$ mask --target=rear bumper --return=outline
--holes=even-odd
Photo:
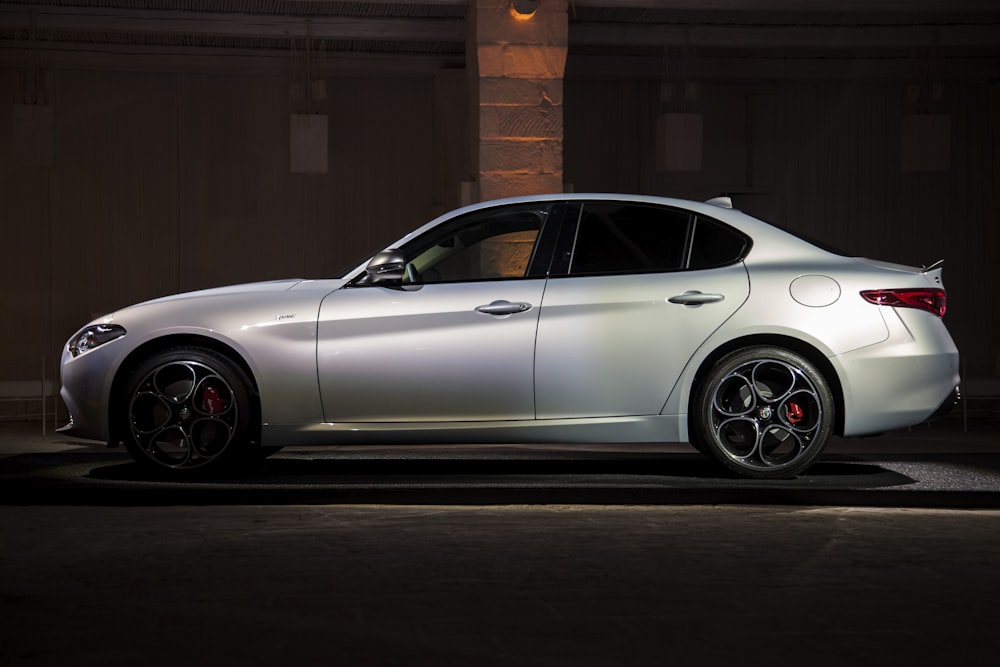
[[[928,419],[929,421],[943,417],[950,413],[953,409],[961,400],[960,386],[956,386],[942,404],[938,408]]]
[[[875,434],[916,425],[947,413],[955,405],[960,378],[958,350],[940,319],[929,314],[911,309],[887,309],[884,314],[890,335],[885,341],[830,359],[838,369],[842,383],[844,402],[844,436],[856,436]]]

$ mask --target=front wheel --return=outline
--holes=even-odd
[[[832,433],[835,415],[834,400],[828,385],[820,372],[805,358],[791,351],[771,346],[755,346],[731,353],[717,362],[697,387],[693,407],[693,437],[707,453],[729,469],[743,476],[762,479],[790,478],[806,470],[823,451]]]
[[[183,347],[157,353],[138,366],[131,376],[126,389],[127,420],[122,429],[127,450],[139,462],[160,470],[181,471],[218,469],[246,458],[251,451],[255,434],[256,412],[250,382],[245,373],[228,358],[211,350],[197,347]]]

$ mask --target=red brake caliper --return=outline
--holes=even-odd
[[[788,403],[786,407],[786,416],[788,423],[793,425],[801,422],[804,417],[804,413],[801,407],[796,403]]]
[[[212,386],[208,386],[202,391],[203,411],[208,414],[218,414],[225,410],[225,404],[219,393],[218,389]]]

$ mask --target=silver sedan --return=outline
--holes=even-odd
[[[71,337],[62,356],[62,395],[71,417],[67,433],[123,445],[138,462],[169,471],[218,470],[293,444],[686,442],[738,474],[762,479],[799,475],[816,460],[833,434],[858,437],[917,424],[952,406],[957,394],[959,354],[942,320],[946,306],[941,267],[915,268],[837,254],[731,208],[725,197],[705,203],[654,197],[600,194],[562,194],[485,202],[442,215],[337,278],[254,283],[170,296],[131,306],[93,321]]]

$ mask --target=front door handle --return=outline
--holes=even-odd
[[[481,313],[498,316],[509,315],[526,311],[531,308],[531,304],[522,302],[511,302],[504,300],[498,300],[486,305],[478,306],[475,310]]]
[[[693,290],[668,298],[669,303],[694,306],[698,306],[703,304],[720,302],[725,298],[723,294],[711,293],[703,293],[697,290]]]

